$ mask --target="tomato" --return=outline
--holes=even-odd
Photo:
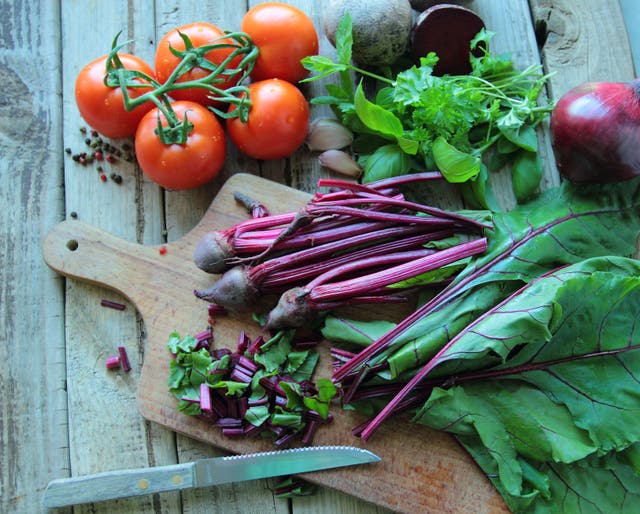
[[[202,22],[195,22],[173,29],[163,36],[157,46],[155,58],[155,67],[157,79],[160,83],[164,83],[182,60],[171,52],[170,47],[181,51],[185,50],[185,44],[180,36],[180,32],[189,38],[195,48],[214,43],[234,44],[232,40],[227,38],[216,41],[224,35],[223,31],[214,25]],[[193,101],[205,105],[217,105],[221,102],[209,99],[210,92],[204,88],[188,88],[170,92],[172,99]],[[215,65],[221,64],[232,52],[233,48],[218,48],[207,53],[203,56]],[[210,74],[210,71],[196,65],[190,70],[183,74],[176,83],[200,79]],[[227,77],[220,83],[212,84],[221,89],[226,89],[236,84],[241,76],[237,75],[233,77]],[[226,68],[236,68],[243,57],[237,55]]]
[[[75,85],[75,96],[77,106],[82,117],[88,125],[106,137],[113,138],[129,137],[135,134],[138,123],[142,117],[154,107],[153,102],[146,102],[131,111],[127,111],[124,106],[121,87],[112,88],[105,85],[106,65],[107,56],[103,56],[86,65],[78,74]],[[152,69],[141,59],[130,54],[119,53],[118,55],[125,69],[140,71],[151,77],[154,75]],[[135,98],[150,90],[146,88],[129,88],[127,90],[130,97]]]
[[[238,117],[227,120],[227,131],[230,138],[240,151],[253,158],[266,160],[283,158],[292,154],[304,141],[308,132],[309,120],[309,107],[308,103],[298,88],[289,82],[277,78],[252,83],[248,85],[251,102],[247,123],[243,123]],[[229,112],[233,112],[235,106],[232,106]]]
[[[143,172],[151,179],[166,189],[177,190],[191,189],[202,185],[213,179],[223,167],[226,155],[226,140],[223,127],[213,113],[198,103],[187,101],[177,101],[171,104],[178,118],[183,121],[186,112],[188,121],[194,125],[184,144],[164,144],[156,134],[158,115],[158,109],[149,112],[141,121],[135,134],[135,151],[138,162]],[[160,113],[160,119],[163,126],[168,126],[165,116]]]
[[[246,13],[241,23],[241,30],[249,35],[260,51],[250,78],[256,81],[272,78],[278,78],[294,83],[306,77],[309,73],[300,62],[303,57],[318,54],[318,36],[312,21],[305,13],[293,6],[278,2],[267,2],[256,5]]]

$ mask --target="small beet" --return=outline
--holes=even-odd
[[[304,288],[296,287],[285,292],[280,298],[276,306],[270,312],[267,319],[267,327],[272,330],[276,330],[284,328],[305,326],[316,314],[307,301],[308,294]]]
[[[470,60],[471,46],[471,41],[485,26],[483,20],[475,13],[469,9],[459,5],[449,4],[438,4],[423,11],[418,17],[414,25],[412,33],[412,54],[416,60],[426,56],[430,52],[434,52],[440,57],[433,74],[439,76],[468,74],[471,70]],[[473,55],[480,56],[483,48],[476,48]]]
[[[203,290],[198,290],[194,292],[197,297],[201,299],[221,305],[230,310],[244,311],[251,307],[256,301],[258,292],[256,288],[253,286],[249,277],[249,268],[246,266],[237,266],[225,272],[210,288]]]
[[[226,259],[233,256],[233,250],[227,238],[220,232],[209,232],[202,237],[198,243],[193,255],[193,260],[197,267],[205,272],[214,274],[223,273],[227,268]]]

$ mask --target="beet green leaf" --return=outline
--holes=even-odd
[[[631,482],[626,490],[638,500],[639,485],[631,480],[632,468],[638,468],[636,445],[640,440],[640,288],[640,262],[620,256],[590,259],[546,275],[530,283],[463,329],[422,369],[444,368],[454,384],[451,388],[436,388],[415,417],[415,421],[455,434],[487,473],[491,475],[513,510],[551,513],[566,501],[581,508],[570,512],[590,512],[592,502],[604,512],[620,511],[628,496],[615,494],[602,498],[594,490],[603,489],[595,477],[610,481],[619,476],[618,490],[625,479]],[[611,454],[624,451],[624,458]]]

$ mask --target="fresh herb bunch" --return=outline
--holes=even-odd
[[[509,161],[512,165],[513,190],[518,201],[525,201],[534,195],[542,176],[542,167],[537,152],[536,126],[552,111],[552,105],[538,102],[549,75],[541,74],[541,65],[532,65],[522,71],[517,70],[510,59],[490,53],[488,43],[494,34],[483,29],[472,41],[470,49],[471,74],[436,76],[432,73],[439,56],[432,53],[421,59],[420,64],[399,72],[394,79],[352,66],[352,23],[348,13],[341,21],[336,34],[337,62],[324,56],[307,57],[303,61],[304,66],[315,74],[305,81],[316,80],[338,72],[339,84],[326,84],[328,95],[313,98],[311,103],[330,105],[341,122],[355,133],[354,148],[364,169],[364,182],[412,172],[438,168],[449,182],[464,183],[463,191],[473,206],[499,210],[491,191],[487,172],[500,169]],[[373,101],[367,99],[362,81],[354,87],[352,71],[374,81],[375,96]],[[481,57],[473,57],[471,50],[482,49]]]

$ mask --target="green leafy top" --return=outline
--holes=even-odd
[[[433,76],[433,68],[439,59],[433,52],[421,59],[420,64],[400,72],[394,80],[351,65],[351,19],[347,14],[340,22],[336,35],[337,63],[324,56],[311,56],[303,60],[304,66],[316,74],[307,81],[339,73],[340,84],[327,84],[328,95],[312,99],[313,103],[330,105],[342,123],[359,135],[354,144],[360,155],[359,159],[365,170],[364,181],[371,181],[437,166],[450,182],[472,182],[468,189],[479,206],[496,209],[496,205],[491,202],[491,193],[484,166],[502,161],[488,158],[490,153],[504,153],[514,162],[520,155],[530,153],[532,159],[537,159],[537,142],[535,128],[551,111],[551,105],[539,105],[538,101],[548,77],[541,74],[539,65],[533,65],[522,71],[517,70],[507,57],[493,55],[488,50],[488,43],[494,34],[483,29],[472,42],[470,48],[471,74],[458,76]],[[514,186],[517,199],[524,200],[532,196],[540,180],[538,169],[524,161],[514,166]],[[377,93],[374,100],[367,100],[362,81],[354,89],[351,71],[374,80]],[[473,49],[483,49],[480,58],[471,54]],[[400,159],[389,146],[408,157]],[[384,158],[376,158],[378,152],[384,152]]]

